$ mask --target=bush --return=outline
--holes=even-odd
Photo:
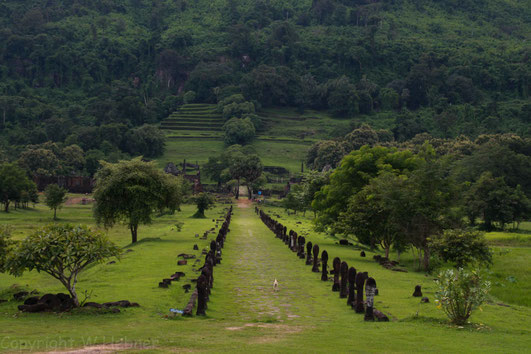
[[[456,270],[450,269],[443,271],[439,274],[437,282],[438,288],[435,295],[438,308],[442,308],[449,318],[452,323],[459,325],[466,323],[473,310],[478,307],[486,300],[488,292],[490,288],[490,282],[483,280],[477,271],[468,271],[461,268]]]
[[[193,91],[187,91],[184,95],[183,100],[185,104],[193,103],[195,101],[196,97],[196,93]]]
[[[477,262],[491,264],[492,262],[492,255],[486,241],[483,233],[478,231],[454,229],[455,230],[446,230],[442,235],[429,239],[429,246],[433,254],[439,257],[444,261],[454,263],[456,267],[460,268]]]
[[[224,140],[227,145],[232,145],[237,144],[244,145],[250,142],[254,137],[256,133],[255,127],[249,118],[244,119],[232,118],[226,123],[223,127],[225,133]]]

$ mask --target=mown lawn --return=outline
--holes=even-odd
[[[432,277],[408,268],[409,273],[399,273],[386,270],[373,261],[371,251],[364,259],[353,246],[338,246],[337,240],[312,231],[309,216],[288,216],[281,208],[266,208],[271,212],[279,215],[284,223],[328,251],[331,260],[337,255],[360,271],[367,271],[376,279],[380,293],[375,302],[377,308],[389,314],[391,323],[367,323],[331,291],[331,283],[324,282],[262,224],[252,207],[242,208],[236,207],[221,264],[214,271],[215,282],[205,318],[166,318],[170,308],[182,308],[188,299],[181,286],[197,276],[193,259],[187,266],[176,267],[177,255],[184,252],[198,255],[216,233],[209,234],[209,240],[199,240],[194,236],[216,226],[212,219],[220,218],[227,206],[221,205],[207,212],[207,219],[191,219],[194,207],[186,205],[181,213],[156,219],[154,223],[139,230],[140,242],[132,247],[127,229],[120,226],[109,231],[109,237],[122,247],[134,250],[125,254],[119,263],[94,266],[81,276],[79,288],[93,291],[92,301],[102,302],[125,299],[140,303],[141,307],[122,310],[120,314],[97,314],[79,311],[61,314],[50,313],[38,314],[19,313],[16,308],[19,303],[12,301],[0,305],[0,349],[6,351],[29,349],[36,351],[77,347],[98,343],[128,343],[130,351],[148,345],[152,351],[269,352],[403,352],[410,351],[455,352],[525,352],[530,346],[530,309],[497,296],[472,316],[470,325],[459,328],[448,324],[445,315],[433,304],[435,285]],[[51,221],[51,211],[39,205],[35,210],[19,211],[0,215],[0,223],[14,225],[17,239],[39,226]],[[56,281],[43,274],[32,272],[20,278],[0,274],[0,299],[5,297],[15,283],[26,289],[38,289],[41,293],[63,291]],[[59,212],[60,222],[92,223],[91,206],[69,205]],[[185,278],[165,289],[157,288],[158,281],[183,268]],[[411,295],[416,284],[420,284],[432,303],[423,304]],[[496,261],[493,271],[508,272],[512,257],[501,255],[508,264]],[[185,223],[182,232],[176,232],[174,225],[177,219]],[[280,286],[278,293],[272,290],[273,279],[278,279]],[[199,251],[193,251],[193,244],[199,244]]]

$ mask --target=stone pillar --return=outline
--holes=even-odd
[[[323,250],[322,254],[321,255],[322,270],[321,274],[321,280],[324,281],[328,281],[328,273],[327,266],[328,258],[328,254],[326,250]]]
[[[197,287],[198,297],[197,295],[198,302],[196,315],[201,316],[207,315],[205,311],[206,307],[207,287],[207,285],[208,281],[204,275],[202,275],[198,278],[197,283]]]
[[[311,241],[308,241],[306,245],[306,265],[311,265],[312,263],[311,253],[312,247],[313,246]]]
[[[350,267],[349,271],[348,272],[348,294],[347,305],[349,305],[353,307],[355,299],[355,286],[356,270],[354,267]]]
[[[340,281],[340,298],[347,298],[348,292],[347,284],[348,270],[348,266],[347,262],[343,261],[341,264],[340,269],[341,280]]]
[[[363,295],[363,291],[365,279],[364,274],[360,272],[356,274],[355,282],[356,280],[356,292],[355,309],[356,313],[364,313]]]
[[[313,263],[312,272],[314,272],[318,273],[319,271],[319,247],[316,243],[313,247]]]
[[[369,277],[366,282],[366,295],[367,299],[366,302],[366,308],[364,320],[367,321],[374,321],[373,306],[374,308],[374,299],[376,287],[376,283],[374,279],[370,277]]]
[[[332,291],[336,292],[340,290],[339,274],[340,272],[341,261],[339,257],[335,257],[333,261],[334,282],[332,289]]]

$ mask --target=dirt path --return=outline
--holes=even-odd
[[[232,300],[234,304],[234,311],[242,320],[267,322],[268,320],[282,322],[301,317],[298,303],[310,303],[309,298],[311,297],[310,284],[301,286],[301,278],[312,277],[312,273],[304,274],[304,269],[300,269],[301,264],[304,268],[304,262],[291,253],[283,243],[274,237],[270,230],[266,228],[254,212],[254,205],[243,198],[238,204],[235,216],[231,225],[230,239],[223,255],[224,261],[223,265],[224,279],[230,279],[230,284],[225,280],[222,296]],[[278,291],[273,290],[273,283],[276,278],[279,285]]]

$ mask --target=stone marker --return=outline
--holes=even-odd
[[[421,285],[416,285],[415,288],[414,292],[412,296],[415,297],[422,297],[423,295],[421,289]]]
[[[356,296],[354,310],[355,308],[356,313],[364,313],[363,294],[363,290],[365,279],[364,274],[360,272],[359,271],[356,275]]]
[[[311,241],[309,241],[306,245],[306,265],[310,265],[312,264],[311,251],[313,246]]]
[[[314,272],[318,273],[319,271],[319,257],[318,259],[319,253],[319,247],[316,243],[313,247],[313,263],[312,272]]]
[[[367,299],[366,302],[366,308],[364,320],[367,321],[374,321],[373,306],[374,308],[374,298],[375,294],[376,284],[375,280],[373,278],[369,277],[366,282],[366,287],[365,291]]]
[[[339,273],[340,273],[341,261],[339,257],[335,257],[333,261],[334,282],[332,289],[332,291],[336,292],[340,290]]]
[[[348,294],[347,282],[348,272],[348,266],[347,262],[343,261],[341,264],[340,269],[340,277],[341,275],[340,284],[340,298],[346,298]]]
[[[327,266],[328,258],[328,254],[326,250],[323,250],[321,257],[322,266],[321,279],[323,281],[328,281],[328,275]]]
[[[355,297],[355,286],[356,270],[354,267],[350,267],[348,273],[348,294],[347,305],[353,306],[354,305]]]

